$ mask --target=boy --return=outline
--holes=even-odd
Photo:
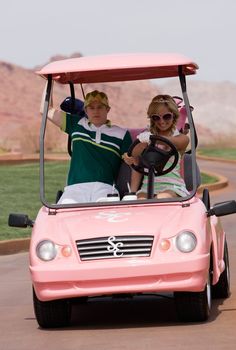
[[[67,183],[63,194],[58,203],[59,204],[75,203],[94,202],[110,193],[119,193],[114,187],[115,180],[118,173],[121,162],[122,156],[128,149],[132,142],[130,134],[127,130],[112,124],[107,118],[110,108],[108,98],[106,94],[97,90],[94,90],[86,95],[84,103],[84,107],[87,117],[82,117],[57,110],[50,106],[48,113],[48,118],[56,125],[71,136],[72,142],[72,154]]]

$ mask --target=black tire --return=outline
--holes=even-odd
[[[210,272],[209,274],[208,281],[204,291],[200,292],[175,292],[174,295],[177,315],[178,319],[183,322],[202,322],[207,320],[209,316],[211,308],[211,291]]]
[[[36,318],[38,323],[41,328],[52,328],[65,327],[70,324],[71,314],[71,304],[69,300],[60,300],[48,301],[44,302],[39,300],[36,295],[33,288],[33,296],[34,310]]]
[[[212,298],[228,298],[230,295],[230,274],[229,261],[229,257],[228,250],[227,241],[225,241],[224,250],[224,258],[225,268],[223,272],[222,272],[218,281],[215,285],[212,286]]]

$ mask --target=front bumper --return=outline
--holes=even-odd
[[[87,262],[79,264],[65,264],[59,267],[55,264],[46,263],[35,266],[30,266],[30,270],[35,291],[38,297],[41,301],[88,296],[111,295],[111,294],[128,293],[166,292],[183,291],[202,291],[205,287],[209,269],[209,254],[201,254],[203,255],[191,256],[184,255],[184,259],[176,261],[166,262],[165,259],[157,261],[150,258],[126,259],[127,258],[92,262]]]

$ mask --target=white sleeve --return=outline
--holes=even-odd
[[[178,129],[175,129],[172,135],[172,136],[176,136],[180,135],[180,131],[179,133]]]
[[[137,140],[138,138],[141,143],[147,142],[148,144],[150,140],[150,135],[152,135],[151,132],[147,131],[145,131],[143,132],[138,135],[137,136]]]

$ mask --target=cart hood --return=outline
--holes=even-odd
[[[205,209],[202,201],[196,199],[188,207],[181,204],[161,205],[139,205],[119,207],[103,207],[84,210],[65,211],[59,212],[55,215],[48,215],[48,210],[44,207],[39,214],[34,229],[34,234],[36,234],[38,239],[51,239],[60,244],[71,243],[77,240],[90,239],[100,237],[127,235],[155,235],[164,234],[167,238],[183,229],[200,229],[199,225],[203,225],[205,217]],[[197,211],[199,211],[201,215],[197,215]],[[202,217],[202,221],[198,219]]]

